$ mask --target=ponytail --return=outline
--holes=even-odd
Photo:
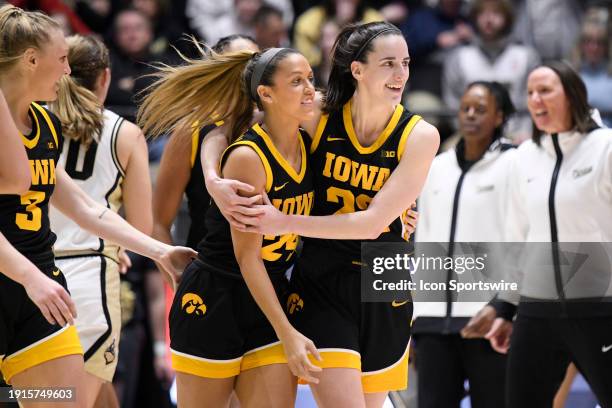
[[[253,103],[246,90],[243,81],[243,71],[254,55],[250,50],[224,54],[211,53],[210,56],[202,55],[203,59],[191,59],[183,57],[187,64],[175,67],[166,65],[158,66],[159,71],[152,75],[158,79],[143,91],[145,95],[138,110],[137,121],[147,137],[156,137],[179,128],[187,128],[197,121],[201,127],[222,120],[231,124],[233,137],[237,137],[246,130],[251,121],[253,110]]]
[[[87,146],[94,140],[98,141],[103,127],[103,105],[94,93],[97,80],[103,72],[110,64],[108,49],[101,41],[92,36],[73,35],[66,39],[69,48],[68,57],[72,70],[71,75],[62,77],[59,83],[58,98],[48,105],[61,121],[64,135]]]
[[[58,98],[53,102],[49,104],[49,108],[59,118],[62,125],[62,130],[64,135],[87,146],[94,140],[99,141],[99,137],[103,126],[103,107],[99,102],[97,96],[91,91],[82,86],[78,85],[72,77],[65,76],[60,79],[59,85]]]
[[[146,94],[142,100],[138,113],[137,121],[147,136],[157,137],[170,131],[187,128],[197,121],[200,126],[205,126],[221,120],[231,125],[231,141],[240,136],[250,125],[255,104],[264,109],[255,90],[260,85],[272,85],[272,77],[280,61],[290,54],[297,51],[288,48],[270,49],[262,53],[254,53],[250,51],[243,51],[221,54],[212,51],[207,53],[197,44],[203,59],[189,59],[183,56],[187,64],[174,67],[166,65],[159,66],[159,71],[152,75],[158,79],[142,92]]]

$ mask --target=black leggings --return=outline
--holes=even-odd
[[[525,316],[519,313],[514,325],[508,362],[506,404],[507,408],[551,407],[556,393],[564,378],[569,362],[573,361],[581,373],[586,379],[599,401],[602,408],[612,408],[612,317],[574,318],[538,318]]]
[[[504,398],[506,363],[506,356],[498,353],[492,349],[488,340],[476,339],[462,339],[459,334],[420,334],[415,336],[415,359],[418,376],[418,408],[458,408],[465,395],[464,385],[465,379],[469,381],[469,393],[472,407],[477,408],[503,407]]]

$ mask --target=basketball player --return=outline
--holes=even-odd
[[[59,84],[59,96],[50,106],[51,111],[60,119],[65,137],[58,166],[63,168],[79,187],[97,202],[116,213],[123,205],[127,222],[145,234],[152,233],[151,186],[148,164],[148,153],[145,139],[139,128],[103,107],[110,81],[109,54],[105,45],[96,38],[76,35],[67,38],[71,75],[62,77]],[[111,383],[117,365],[121,325],[119,263],[117,246],[81,229],[78,225],[53,207],[50,212],[51,228],[58,237],[54,247],[57,267],[64,273],[72,298],[76,304],[79,317],[75,322],[80,341],[84,349],[86,394],[88,398],[87,406],[92,406],[104,382]]]
[[[0,85],[26,149],[32,176],[30,189],[25,195],[0,195],[0,231],[11,244],[47,276],[65,288],[66,282],[62,272],[55,266],[52,246],[56,238],[49,226],[48,207],[50,202],[85,229],[158,261],[170,274],[177,275],[194,253],[189,248],[172,247],[154,240],[139,232],[111,211],[91,199],[75,185],[65,171],[55,166],[59,158],[59,148],[63,143],[60,122],[52,113],[33,101],[52,101],[57,97],[58,83],[62,76],[70,73],[67,57],[67,46],[59,25],[53,20],[41,13],[24,11],[9,5],[0,8],[0,48],[2,55],[0,62]],[[0,369],[6,381],[18,388],[51,387],[75,387],[76,405],[83,406],[86,400],[80,381],[84,375],[82,351],[76,330],[64,316],[75,315],[62,304],[51,304],[47,312],[40,312],[34,302],[28,298],[25,287],[1,274],[0,279],[0,314],[2,318],[0,330]]]
[[[284,297],[288,283],[284,272],[294,263],[297,235],[264,236],[240,232],[232,228],[213,203],[206,215],[207,235],[198,246],[199,258],[188,267],[175,296],[170,318],[172,358],[177,377],[179,404],[184,407],[200,406],[204,400],[211,406],[226,406],[234,388],[241,404],[278,407],[291,406],[295,398],[295,374],[313,381],[309,370],[320,370],[309,362],[307,354],[318,355],[313,343],[290,325],[279,300]],[[303,56],[292,49],[274,48],[261,53],[244,52],[217,54],[203,60],[191,61],[185,66],[165,69],[144,102],[139,113],[145,131],[161,132],[179,121],[190,124],[201,118],[220,118],[238,130],[250,124],[254,102],[264,113],[263,123],[254,125],[232,143],[221,157],[220,168],[222,174],[265,190],[282,211],[301,214],[309,214],[313,196],[312,176],[307,164],[308,140],[299,129],[299,123],[313,115],[314,91],[311,68]]]

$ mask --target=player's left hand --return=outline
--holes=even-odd
[[[240,215],[236,217],[239,221],[239,225],[233,225],[238,231],[256,233],[266,235],[280,235],[292,232],[288,230],[288,216],[277,209],[270,201],[266,193],[262,193],[263,205],[255,205],[253,208],[258,210],[259,214],[251,217]]]

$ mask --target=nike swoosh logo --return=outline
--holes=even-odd
[[[399,307],[409,302],[410,301],[407,301],[399,302],[395,300],[393,301],[392,301],[391,305],[394,307]]]
[[[276,187],[274,187],[274,190],[275,192],[280,190],[284,188],[288,183],[288,182],[284,183],[283,185]]]
[[[61,271],[58,269],[57,269],[52,272],[53,276],[57,277],[58,276],[60,275]]]
[[[602,353],[605,353],[612,349],[612,344],[608,346],[602,346]]]
[[[330,137],[329,138],[328,136],[327,141],[342,141],[346,140],[346,138]]]

